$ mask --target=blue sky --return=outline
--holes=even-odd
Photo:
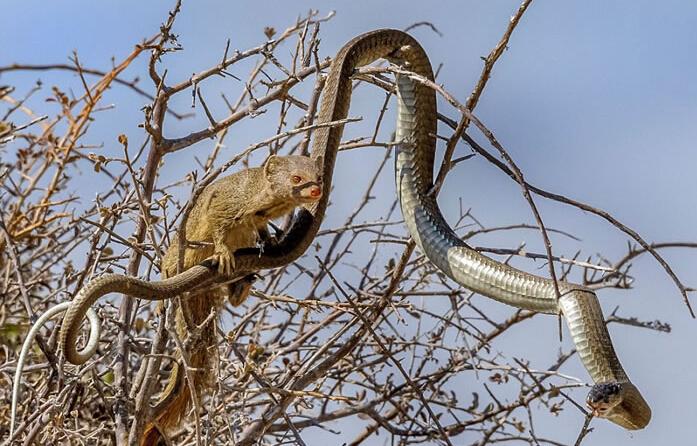
[[[602,1],[577,2],[533,2],[499,61],[475,113],[495,134],[533,184],[607,210],[651,241],[696,241],[697,94],[697,2]],[[300,2],[186,1],[175,28],[186,51],[166,58],[169,79],[182,79],[219,61],[228,37],[233,48],[243,49],[262,42],[264,25],[284,29],[295,17],[314,7],[324,14],[336,9],[338,15],[323,28],[320,56],[331,56],[345,41],[362,32],[381,27],[403,28],[417,21],[430,21],[443,33],[442,37],[423,27],[412,32],[425,46],[435,67],[443,63],[438,81],[463,102],[477,81],[484,57],[497,42],[519,2],[509,1]],[[697,335],[697,323],[690,318],[675,286],[650,257],[637,259],[632,272],[637,279],[633,291],[602,291],[599,296],[607,313],[619,304],[621,315],[668,321],[675,329],[668,335],[616,325],[609,327],[619,355],[627,371],[653,407],[653,421],[646,430],[630,434],[609,423],[594,421],[595,430],[585,444],[682,444],[697,436],[694,405],[696,399],[694,341]],[[128,53],[136,42],[156,32],[173,2],[97,2],[77,1],[49,2],[5,0],[0,21],[0,63],[64,63],[75,49],[85,67],[105,68]],[[516,184],[479,157],[460,165],[449,177],[439,201],[452,222],[461,199],[485,225],[493,226],[535,221]],[[581,243],[552,237],[556,254],[571,256],[580,248],[587,256],[600,252],[615,260],[626,250],[626,238],[619,231],[591,215],[537,198],[545,224],[579,235]],[[148,101],[124,89],[112,88],[107,99],[117,107],[93,127],[89,141],[116,150],[116,135],[126,132],[134,143],[142,141],[140,108]],[[528,356],[542,367],[552,361],[559,348],[555,318],[538,317],[507,334],[495,347],[513,357]],[[559,418],[539,416],[538,432],[572,444],[582,419],[569,410]],[[473,242],[486,246],[509,247],[525,242],[530,251],[543,252],[539,234],[535,230],[483,237]],[[38,78],[48,83],[80,85],[74,75],[53,72],[3,75],[0,80],[26,92]],[[674,250],[662,252],[688,286],[697,286],[697,252]],[[235,151],[276,132],[271,120],[254,120],[227,143]],[[351,160],[337,174],[337,198],[350,212],[357,200],[348,180],[355,180],[357,160]],[[365,93],[355,99],[350,115],[370,117],[384,98]],[[178,178],[190,168],[191,154],[173,154],[165,177]],[[203,116],[184,123],[170,122],[171,136],[184,134],[206,122]],[[379,184],[386,198],[372,205],[378,207],[395,197],[393,182],[387,174]],[[588,379],[577,358],[565,365],[564,372]],[[504,317],[511,309],[479,299],[491,313]],[[127,70],[125,78],[146,75],[142,62]],[[204,87],[213,97],[225,84],[216,80]],[[366,133],[365,127],[347,128],[347,136]],[[381,154],[367,154],[361,163],[377,162]],[[188,112],[188,98],[174,105]],[[223,114],[221,101],[211,98],[212,105]],[[521,261],[528,270],[541,266]],[[475,381],[463,380],[463,386],[477,386]],[[330,216],[327,225],[344,218]],[[463,145],[457,154],[469,152]],[[463,436],[465,443],[477,440]]]

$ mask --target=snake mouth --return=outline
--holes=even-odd
[[[586,405],[591,410],[593,417],[607,418],[612,409],[621,402],[621,397],[622,387],[619,383],[613,382],[607,382],[605,383],[599,383],[594,385],[588,395],[586,401]]]
[[[600,418],[605,418],[607,415],[610,406],[604,403],[600,403],[598,404],[587,404],[587,406],[590,410],[593,417]]]

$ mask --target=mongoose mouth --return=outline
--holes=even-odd
[[[322,191],[321,187],[318,183],[314,182],[308,182],[294,189],[295,194],[301,201],[306,202],[313,202],[319,200],[322,196]]]
[[[317,195],[309,195],[303,194],[300,196],[300,200],[304,202],[313,202],[318,201],[321,197],[322,196],[321,192]]]

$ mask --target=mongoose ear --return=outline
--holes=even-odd
[[[320,172],[323,170],[324,158],[322,155],[320,155],[316,158],[315,159],[315,163],[317,167]]]
[[[271,155],[266,161],[264,165],[264,173],[267,177],[272,175],[277,172],[280,164],[280,161],[277,155]]]

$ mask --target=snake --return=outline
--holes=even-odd
[[[585,401],[593,414],[630,430],[645,428],[651,418],[651,409],[635,385],[630,381],[615,352],[596,293],[589,288],[562,281],[555,282],[514,268],[478,253],[461,240],[445,220],[432,193],[437,124],[436,91],[413,77],[396,74],[397,110],[395,173],[396,185],[403,216],[410,235],[430,262],[458,284],[474,292],[517,308],[555,315],[563,314],[581,361],[594,383]],[[352,93],[352,77],[358,68],[379,59],[384,59],[428,80],[435,79],[427,53],[412,36],[400,30],[380,29],[357,36],[341,48],[334,59],[327,75],[317,120],[319,124],[342,120],[347,117]],[[313,242],[327,209],[334,166],[343,130],[343,124],[315,129],[311,157],[323,159],[322,198],[308,207],[297,211],[290,226],[275,245],[243,249],[235,251],[236,277],[255,271],[283,266],[299,258]],[[171,278],[160,281],[147,281],[133,277],[111,274],[97,277],[78,293],[63,320],[59,340],[68,361],[80,365],[96,351],[96,345],[89,344],[78,352],[76,342],[84,314],[98,298],[111,291],[152,300],[167,299],[195,287],[231,279],[219,276],[210,265],[197,265]]]

